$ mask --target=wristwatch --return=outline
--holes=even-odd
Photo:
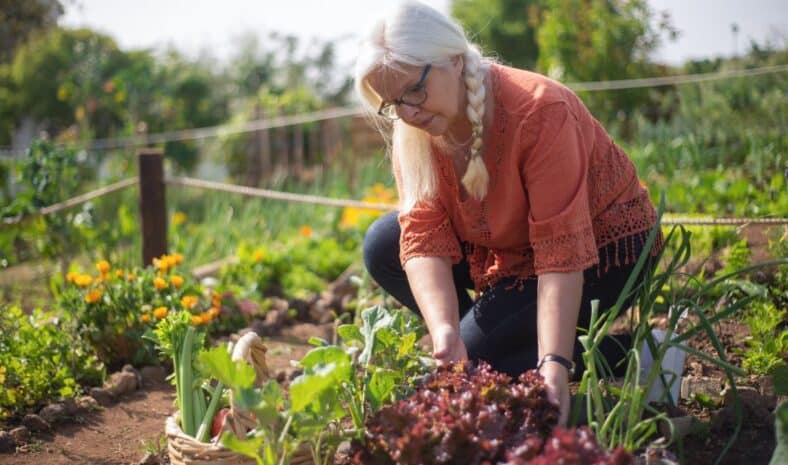
[[[537,372],[545,362],[556,362],[564,366],[568,371],[570,379],[574,375],[576,366],[575,362],[559,355],[555,354],[546,354],[537,364],[536,368]]]

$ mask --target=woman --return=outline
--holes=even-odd
[[[434,356],[440,363],[478,357],[514,376],[538,366],[547,384],[549,398],[561,407],[561,424],[566,424],[569,408],[569,383],[575,363],[580,364],[581,347],[576,340],[576,327],[588,328],[591,299],[600,299],[600,309],[610,308],[620,293],[657,218],[654,210],[631,162],[569,88],[535,73],[498,65],[481,56],[456,23],[434,9],[417,2],[407,2],[374,23],[361,44],[355,71],[357,93],[389,139],[393,169],[401,203],[399,213],[381,217],[370,227],[364,242],[364,258],[372,278],[402,303],[423,316],[432,339]],[[622,336],[623,350],[614,340],[602,348],[612,367],[623,357],[632,340]],[[476,301],[467,294],[470,287],[476,291]],[[659,243],[650,253],[658,253]]]

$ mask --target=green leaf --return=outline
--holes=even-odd
[[[398,352],[397,357],[400,358],[410,354],[413,350],[415,346],[416,342],[417,334],[414,332],[405,334],[402,338],[398,348]]]
[[[305,409],[325,392],[344,382],[350,382],[352,374],[351,360],[349,355],[336,346],[314,348],[300,362],[304,369],[304,373],[295,379],[290,386],[291,412],[299,412]]]
[[[321,347],[329,345],[329,342],[322,338],[314,336],[313,336],[308,339],[307,343],[312,346]]]
[[[379,410],[390,396],[395,386],[398,375],[395,371],[388,369],[377,369],[372,375],[367,387],[367,397],[370,402],[373,411]]]
[[[364,338],[361,332],[358,327],[352,324],[344,324],[346,325],[341,325],[337,328],[337,332],[340,337],[346,342],[357,341],[364,342]]]
[[[774,369],[772,374],[773,376],[775,392],[777,395],[784,396],[788,395],[788,365],[782,365],[775,368]]]
[[[363,311],[361,316],[363,324],[361,331],[364,338],[365,345],[364,349],[359,357],[359,361],[364,367],[368,364],[375,347],[377,333],[381,328],[388,327],[392,322],[392,317],[390,313],[381,306],[374,306]]]
[[[200,363],[204,366],[204,371],[223,383],[227,386],[236,390],[252,388],[255,378],[255,370],[245,362],[240,360],[233,362],[225,346],[219,346],[206,351],[202,351],[199,356]]]
[[[259,454],[263,441],[263,437],[254,437],[250,439],[239,439],[234,434],[227,432],[222,434],[221,442],[223,446],[236,453],[255,459],[259,465],[263,465],[263,462]]]

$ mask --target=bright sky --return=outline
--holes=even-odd
[[[393,0],[289,0],[285,1],[241,0],[113,0],[75,0],[68,3],[62,25],[91,27],[112,35],[122,48],[161,48],[170,44],[193,57],[205,50],[220,58],[231,56],[235,40],[245,32],[256,31],[263,37],[270,31],[292,33],[306,39],[314,38],[325,39],[346,38],[339,47],[341,64],[350,64],[355,48],[354,38],[367,20],[389,5],[397,3]],[[656,59],[676,65],[687,59],[733,54],[737,46],[740,53],[746,51],[752,38],[761,43],[768,39],[784,46],[788,43],[788,0],[648,0],[654,9],[669,11],[674,26],[682,32],[678,41],[666,44],[657,52]],[[451,0],[423,0],[442,11],[448,12]],[[734,40],[730,27],[734,22],[739,26],[738,41]]]

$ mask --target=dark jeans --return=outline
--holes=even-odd
[[[537,279],[526,279],[523,286],[512,286],[516,278],[506,278],[484,291],[474,303],[467,290],[473,288],[468,263],[464,259],[452,268],[459,305],[461,337],[466,346],[469,358],[486,360],[496,369],[515,377],[527,370],[535,367],[537,362],[536,303]],[[406,276],[399,259],[399,243],[400,229],[395,212],[381,217],[371,225],[364,238],[363,255],[367,269],[376,282],[402,304],[420,315]],[[584,271],[584,284],[577,328],[588,328],[591,310],[590,301],[598,298],[600,311],[610,308],[614,304],[635,265],[626,265],[619,267],[611,267],[606,273],[598,274],[596,266]],[[600,345],[600,350],[617,376],[622,376],[626,368],[626,351],[632,347],[632,337],[627,334],[607,336]],[[574,351],[574,359],[577,365],[575,379],[579,379],[584,369],[581,357],[583,346],[576,340]],[[613,250],[600,250],[600,256],[611,257]],[[642,248],[642,240],[637,240],[636,255]],[[619,247],[620,254],[623,261],[623,247]]]

